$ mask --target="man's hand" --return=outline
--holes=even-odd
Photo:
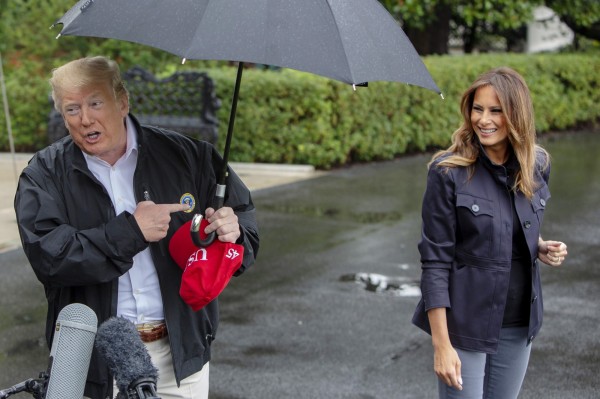
[[[216,211],[212,208],[208,207],[205,212],[205,217],[209,223],[204,232],[209,235],[211,232],[216,231],[219,240],[223,242],[228,242],[235,243],[240,236],[240,227],[238,223],[238,218],[231,207],[222,207]]]
[[[151,201],[141,201],[137,206],[133,214],[137,223],[141,230],[147,242],[157,242],[166,236],[171,218],[171,213],[189,210],[189,206],[187,205],[177,203],[173,204],[156,204]]]

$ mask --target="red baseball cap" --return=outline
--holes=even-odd
[[[245,247],[239,244],[222,242],[217,239],[206,248],[199,248],[193,243],[190,233],[191,220],[177,230],[169,242],[169,249],[171,256],[183,271],[179,295],[194,311],[200,310],[218,296],[227,285],[232,276],[239,268],[242,262]],[[208,224],[207,219],[201,219],[200,231],[201,239],[205,239],[204,229]]]

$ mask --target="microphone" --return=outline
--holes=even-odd
[[[54,399],[81,398],[83,395],[97,328],[97,318],[95,313],[91,308],[79,303],[74,303],[64,307],[60,312],[55,325],[55,331],[51,349],[48,371],[49,376],[45,399]]]
[[[123,317],[112,317],[102,323],[98,329],[95,345],[99,354],[107,364],[114,377],[119,390],[118,399],[160,399],[156,392],[156,385],[158,377],[158,371],[153,364],[145,346],[142,341],[134,324]]]
[[[55,326],[55,331],[51,348],[47,372],[40,372],[38,380],[31,378],[4,390],[0,390],[0,399],[4,399],[11,395],[21,392],[31,393],[35,399],[80,399],[83,395],[97,327],[97,317],[92,309],[82,304],[76,303],[65,306],[59,313]]]

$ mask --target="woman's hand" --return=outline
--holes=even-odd
[[[458,354],[451,344],[448,334],[446,312],[446,308],[432,308],[427,312],[431,328],[432,336],[432,342],[434,349],[434,370],[439,379],[446,384],[459,390],[462,390],[461,363]]]
[[[548,265],[556,267],[561,266],[568,253],[567,250],[567,246],[565,243],[558,241],[550,241],[552,240],[545,241],[540,237],[538,244],[538,257],[540,260]]]
[[[455,349],[448,343],[448,345],[434,346],[434,371],[440,380],[446,384],[459,390],[462,390],[461,366],[461,362]]]

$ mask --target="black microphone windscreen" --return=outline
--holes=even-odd
[[[135,325],[131,322],[121,317],[113,317],[102,323],[98,329],[95,344],[99,354],[107,364],[114,377],[120,392],[126,392],[130,384],[141,378],[149,378],[156,382],[158,378],[158,372],[152,363],[146,348],[140,337]]]
[[[83,395],[97,328],[97,317],[93,310],[83,304],[76,303],[65,306],[60,312],[55,325],[55,330],[50,355],[49,376],[45,399],[51,399],[82,398]]]

